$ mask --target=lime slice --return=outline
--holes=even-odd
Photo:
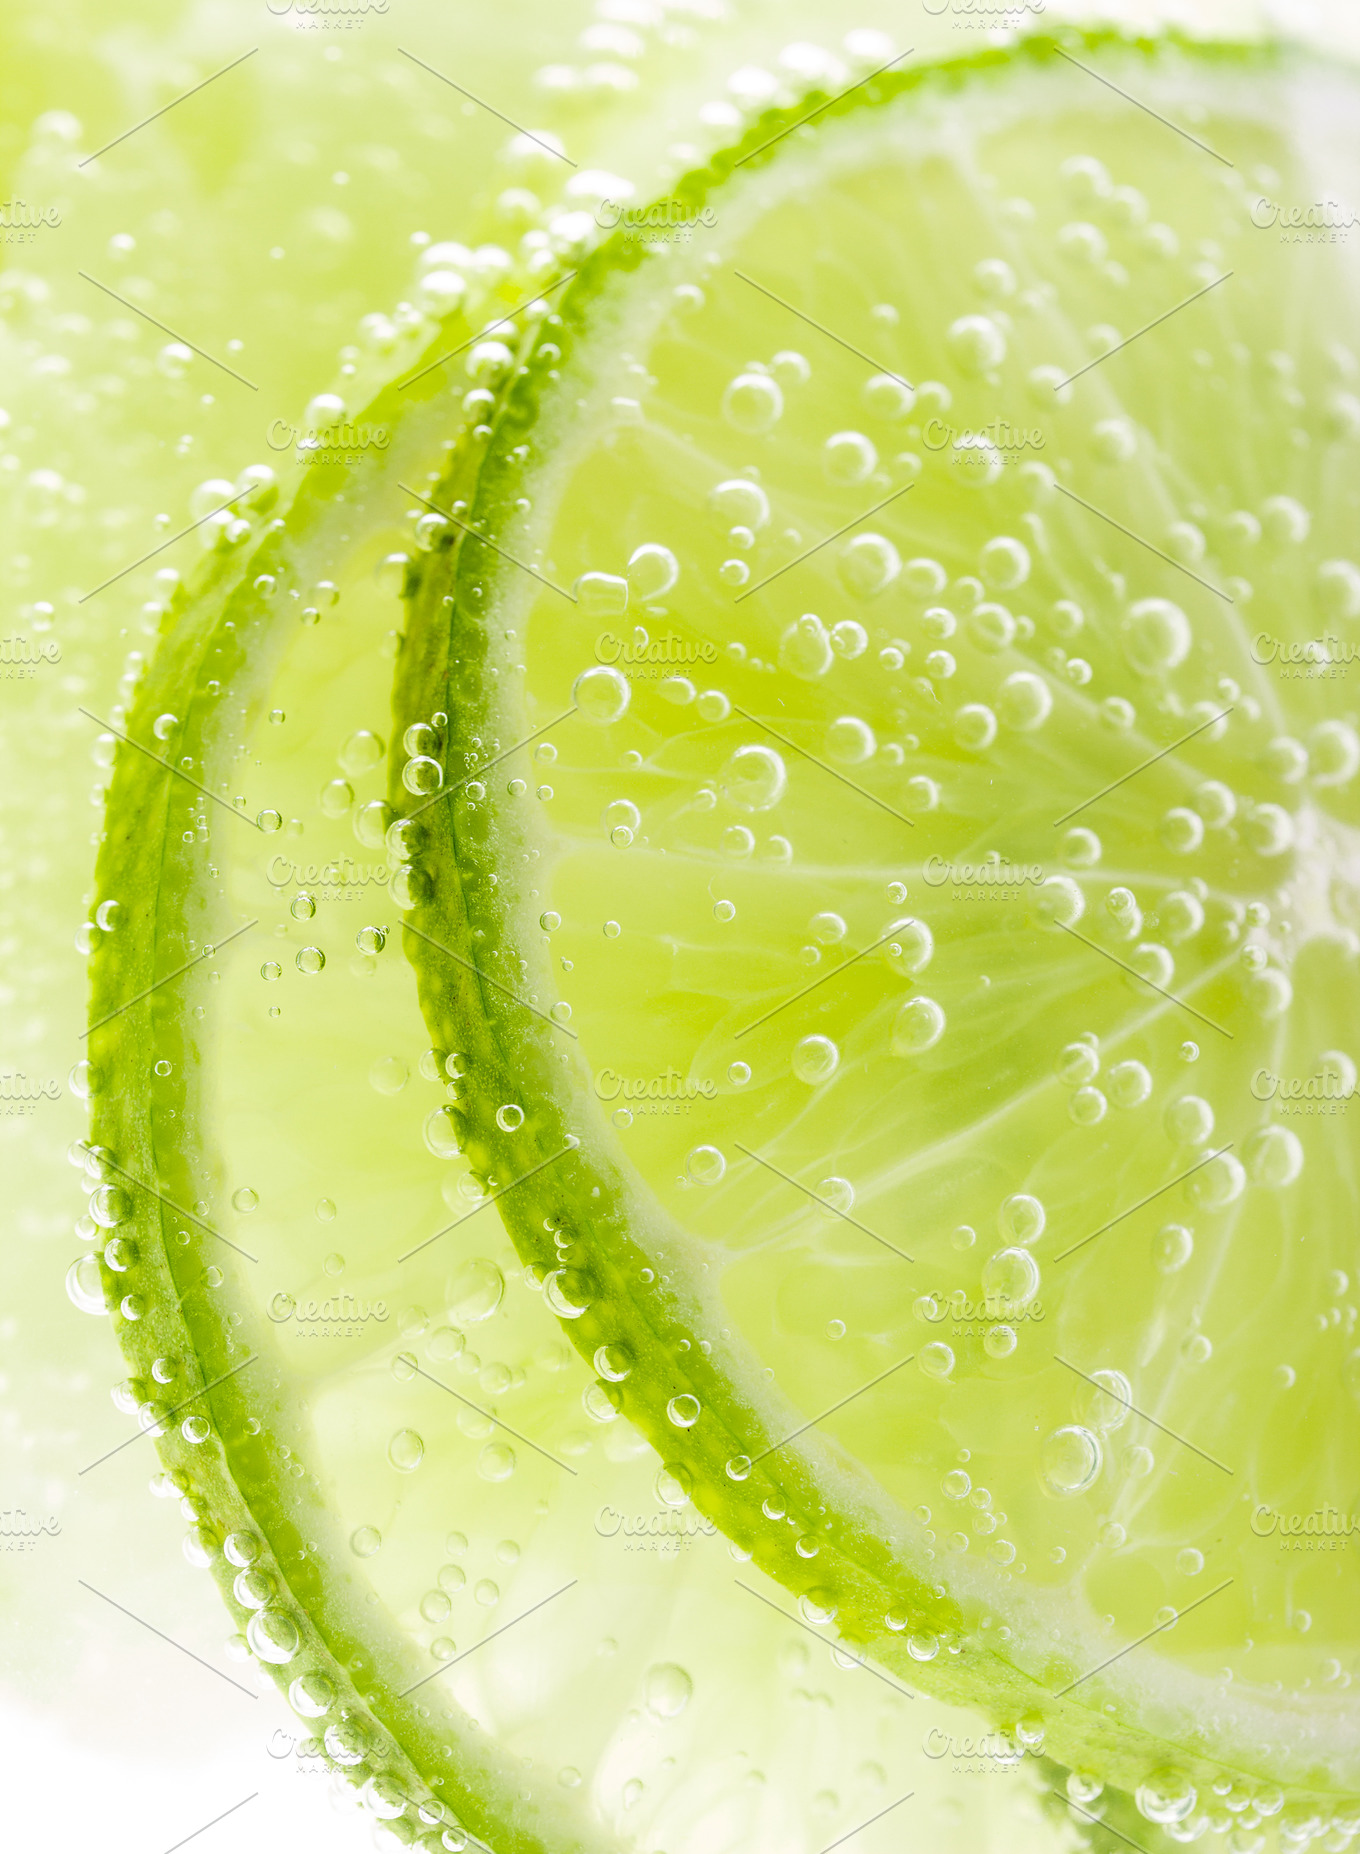
[[[1353,1113],[1357,929],[1354,650],[1355,357],[1345,344],[1354,280],[1344,246],[1299,232],[1325,175],[1346,180],[1353,78],[1285,54],[1071,39],[870,81],[834,104],[769,116],[647,221],[621,225],[523,350],[473,496],[451,481],[425,499],[442,530],[412,576],[391,786],[410,959],[455,1102],[441,1112],[607,1398],[662,1454],[659,1498],[713,1519],[825,1629],[942,1696],[977,1703],[1072,1770],[1081,1794],[1111,1782],[1178,1838],[1277,1815],[1293,1837],[1356,1825],[1354,1473]]]
[[[97,894],[90,1043],[89,1231],[101,1245],[69,1278],[76,1304],[113,1314],[130,1369],[114,1400],[157,1444],[163,1465],[152,1489],[182,1506],[189,1562],[213,1571],[234,1621],[228,1652],[278,1683],[298,1716],[298,1768],[334,1772],[394,1846],[534,1850],[779,1847],[811,1853],[863,1829],[867,1849],[904,1820],[959,1849],[1002,1838],[1026,1854],[1054,1848],[1054,1772],[954,1708],[921,1709],[910,1687],[817,1640],[805,1620],[740,1576],[718,1527],[656,1500],[657,1456],[573,1358],[537,1280],[526,1280],[488,1193],[448,1137],[449,1068],[444,1053],[423,1049],[410,969],[397,955],[383,782],[388,746],[384,699],[406,555],[432,539],[425,511],[398,487],[444,453],[446,486],[469,489],[481,454],[484,352],[450,321],[432,353],[456,347],[470,397],[453,441],[445,375],[408,406],[398,383],[360,416],[393,432],[392,444],[354,469],[310,468],[285,517],[247,501],[247,533],[226,530],[194,588],[177,595],[160,652],[120,733]],[[976,1768],[1004,1779],[959,1793],[958,1772]]]

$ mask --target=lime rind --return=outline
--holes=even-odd
[[[211,1570],[251,1652],[325,1746],[321,1756],[354,1787],[377,1820],[429,1832],[432,1847],[465,1846],[468,1834],[518,1854],[589,1850],[608,1845],[566,1793],[539,1792],[511,1757],[425,1681],[430,1671],[403,1633],[375,1622],[361,1575],[316,1476],[292,1477],[285,1462],[307,1457],[311,1426],[304,1402],[267,1359],[250,1355],[222,1314],[244,1286],[236,1277],[256,1259],[219,1240],[209,1220],[218,1176],[209,1078],[219,1031],[212,1012],[216,959],[242,927],[214,865],[212,844],[227,832],[271,829],[231,800],[235,745],[261,717],[274,666],[294,635],[305,591],[327,577],[353,537],[387,522],[402,476],[423,478],[432,454],[472,468],[480,445],[467,429],[450,445],[451,410],[438,367],[406,394],[392,384],[361,415],[394,436],[381,458],[343,480],[319,471],[305,477],[285,518],[252,509],[254,532],[232,553],[211,555],[193,589],[177,591],[164,620],[161,645],[131,708],[116,757],[97,872],[98,895],[112,921],[91,958],[88,1176],[107,1238],[99,1266],[104,1298],[133,1374],[129,1387],[190,1525],[185,1556]],[[422,359],[433,362],[472,333],[464,317],[450,316]],[[273,1583],[269,1602],[243,1601],[243,1572]]]

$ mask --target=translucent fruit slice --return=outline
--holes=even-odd
[[[665,1461],[660,1497],[707,1514],[799,1599],[804,1616],[943,1695],[984,1705],[1092,1784],[1115,1783],[1176,1837],[1278,1820],[1292,1838],[1356,1827],[1356,1669],[1354,1155],[1359,737],[1348,667],[1359,609],[1353,263],[1343,246],[1280,233],[1323,175],[1353,175],[1354,79],[1279,53],[1134,48],[1094,37],[875,80],[815,116],[767,117],[737,149],[677,187],[669,242],[618,231],[525,346],[469,509],[441,484],[428,506],[453,518],[411,577],[391,785],[412,959],[430,1032],[458,1086],[446,1118],[574,1342]]]
[[[815,1638],[803,1618],[735,1585],[739,1569],[717,1527],[656,1498],[658,1457],[564,1344],[550,1302],[518,1266],[496,1208],[447,1133],[448,1060],[424,1046],[409,968],[399,959],[382,783],[389,746],[385,705],[403,550],[429,538],[423,510],[399,486],[442,453],[471,479],[481,442],[467,430],[450,444],[448,385],[440,378],[411,408],[389,391],[371,413],[393,427],[392,456],[342,478],[318,468],[284,516],[261,511],[174,605],[160,652],[126,721],[99,876],[90,1061],[91,1143],[83,1150],[93,1251],[71,1269],[71,1296],[90,1311],[112,1313],[130,1367],[114,1404],[156,1442],[163,1465],[152,1489],[182,1506],[189,1561],[214,1573],[233,1621],[228,1651],[280,1685],[297,1714],[300,1769],[328,1768],[392,1847],[552,1851],[777,1849],[809,1854],[852,1832],[875,1854],[904,1818],[947,1850],[997,1840],[1035,1854],[1054,1846],[1054,1773],[954,1709],[915,1706],[912,1690]],[[454,370],[455,398],[481,413],[475,351]],[[1000,1779],[959,1792],[957,1770],[977,1766]],[[523,300],[527,279],[507,276],[504,295]],[[439,351],[466,339],[453,324]]]

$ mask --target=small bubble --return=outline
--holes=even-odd
[[[671,1399],[667,1406],[667,1415],[673,1425],[683,1428],[690,1428],[696,1423],[701,1413],[701,1407],[698,1399],[691,1394],[682,1394]]]
[[[257,1208],[260,1200],[257,1192],[247,1186],[243,1186],[233,1193],[232,1200],[233,1207],[240,1213],[248,1214]]]
[[[686,1159],[686,1174],[696,1183],[710,1185],[720,1182],[727,1169],[725,1156],[717,1147],[710,1145],[699,1145],[690,1151]]]
[[[810,1085],[816,1085],[828,1081],[835,1073],[840,1063],[840,1053],[836,1044],[829,1038],[818,1035],[802,1038],[795,1047],[792,1058],[793,1074],[801,1081]]]
[[[401,1429],[394,1433],[388,1444],[387,1452],[388,1460],[394,1468],[403,1473],[412,1473],[419,1467],[424,1456],[425,1444],[419,1433],[411,1429]]]
[[[307,975],[314,975],[321,972],[326,963],[324,953],[317,947],[311,946],[300,949],[295,957],[295,964],[298,970]]]
[[[350,1547],[354,1554],[361,1558],[372,1557],[381,1548],[382,1538],[377,1528],[370,1526],[361,1526],[351,1534]]]

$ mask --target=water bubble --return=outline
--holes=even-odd
[[[825,674],[831,666],[835,656],[830,636],[819,616],[809,613],[803,615],[783,632],[779,646],[779,665],[800,679],[811,681]]]
[[[916,390],[905,381],[891,374],[876,373],[861,388],[861,398],[867,410],[875,416],[894,422],[901,421],[909,416],[916,402]]]
[[[588,720],[598,725],[609,725],[621,718],[629,706],[630,692],[627,680],[611,666],[595,666],[578,675],[573,686],[573,697],[580,712]]]
[[[998,536],[987,542],[981,550],[979,557],[979,570],[984,583],[993,590],[1008,591],[1017,589],[1028,580],[1031,570],[1031,556],[1025,545],[1013,536]]]
[[[1154,598],[1137,602],[1131,607],[1123,628],[1125,654],[1135,669],[1147,674],[1158,674],[1174,668],[1184,661],[1189,653],[1193,639],[1190,622],[1180,607],[1166,599]]]
[[[876,447],[865,434],[854,431],[841,431],[830,436],[823,445],[823,469],[828,481],[841,485],[854,485],[866,481],[877,466],[878,456]],[[890,543],[882,542],[890,550],[894,561],[897,557]]]
[[[671,590],[679,578],[679,564],[671,550],[659,544],[650,543],[637,547],[629,558],[627,576],[630,592],[643,601],[659,598]]]
[[[752,744],[737,748],[725,765],[720,776],[720,786],[724,796],[734,805],[749,812],[761,812],[774,808],[785,791],[787,775],[784,760],[773,748]]]
[[[685,1669],[675,1664],[659,1664],[648,1668],[643,1681],[644,1702],[648,1711],[659,1720],[679,1716],[688,1704],[693,1692],[693,1681]]]
[[[1041,1201],[1036,1197],[1026,1194],[1013,1194],[1005,1199],[999,1209],[997,1221],[998,1232],[1009,1244],[1030,1245],[1042,1235],[1046,1226],[1046,1211]]]
[[[992,708],[980,703],[966,703],[955,712],[951,730],[955,744],[967,751],[984,752],[995,740],[997,732],[997,720]]]
[[[918,1356],[918,1365],[923,1374],[936,1379],[944,1379],[953,1371],[955,1364],[955,1354],[949,1345],[941,1341],[932,1341],[924,1346]]]
[[[562,1268],[550,1272],[545,1276],[542,1285],[544,1300],[554,1314],[561,1319],[577,1319],[585,1313],[591,1304],[592,1294],[589,1278],[580,1270],[572,1268]]]
[[[1250,1137],[1243,1151],[1248,1176],[1254,1184],[1280,1188],[1292,1183],[1303,1170],[1303,1145],[1298,1135],[1286,1127],[1264,1127]]]
[[[690,1394],[681,1394],[671,1399],[667,1406],[667,1417],[673,1425],[683,1428],[690,1428],[697,1422],[701,1412],[701,1406],[698,1398]]]
[[[1197,1803],[1197,1791],[1188,1778],[1179,1771],[1169,1769],[1156,1772],[1137,1788],[1135,1799],[1138,1810],[1147,1820],[1160,1825],[1170,1825],[1184,1822],[1192,1813]]]
[[[316,905],[313,897],[303,891],[295,895],[290,905],[290,912],[294,919],[303,920],[314,918],[316,911]]]
[[[905,1056],[925,1053],[940,1041],[946,1026],[945,1012],[935,1000],[922,995],[907,1000],[900,1007],[894,1020],[891,1035],[891,1047],[894,1055]]]
[[[523,1125],[525,1117],[523,1109],[516,1104],[506,1104],[499,1107],[496,1112],[496,1122],[501,1131],[509,1133],[517,1130]]]
[[[98,1316],[106,1315],[110,1309],[105,1296],[98,1260],[94,1253],[85,1253],[69,1266],[65,1279],[66,1292],[73,1305],[80,1311]]]
[[[1006,338],[998,324],[986,315],[970,315],[955,320],[948,329],[946,339],[950,352],[961,371],[969,375],[981,375],[996,369],[1005,358],[1007,350]]]
[[[479,1323],[490,1318],[501,1305],[505,1289],[504,1275],[496,1263],[487,1257],[465,1259],[455,1270],[450,1281],[446,1302],[450,1318],[462,1325]]]
[[[1041,1452],[1041,1472],[1043,1483],[1048,1491],[1060,1497],[1082,1494],[1094,1484],[1102,1464],[1101,1449],[1096,1437],[1090,1430],[1078,1425],[1067,1425],[1056,1430],[1046,1439]]]
[[[382,951],[386,943],[386,928],[379,926],[369,925],[357,930],[355,944],[359,952],[370,955],[376,955]]]
[[[988,1355],[998,1359],[1010,1356],[1016,1349],[1018,1341],[1014,1328],[1006,1324],[993,1324],[984,1335],[983,1346]]]
[[[793,1051],[792,1068],[796,1078],[810,1085],[817,1085],[830,1079],[839,1067],[840,1055],[838,1047],[831,1039],[820,1035],[811,1035],[800,1040]]]
[[[901,570],[900,555],[891,541],[876,533],[860,533],[845,545],[840,557],[841,577],[849,590],[859,597],[868,599],[879,594],[896,580]]]
[[[368,1558],[376,1554],[382,1544],[382,1536],[376,1527],[366,1525],[358,1527],[350,1536],[350,1548],[357,1557]]]
[[[1068,1086],[1082,1086],[1093,1081],[1100,1069],[1100,1054],[1094,1042],[1080,1039],[1064,1047],[1060,1054],[1057,1066],[1058,1077]]]
[[[752,1072],[748,1064],[743,1061],[734,1061],[728,1068],[727,1075],[729,1082],[734,1086],[739,1087],[744,1086],[750,1081]]]
[[[1197,1207],[1211,1211],[1225,1208],[1240,1196],[1246,1184],[1246,1173],[1242,1164],[1232,1152],[1222,1152],[1194,1171],[1186,1181],[1186,1194]]]
[[[830,636],[833,649],[843,660],[855,660],[863,654],[868,645],[868,635],[863,626],[854,620],[840,620],[831,628]]]
[[[132,1215],[133,1205],[130,1195],[123,1187],[113,1184],[105,1184],[96,1189],[89,1201],[89,1212],[96,1224],[105,1229],[114,1229]]]
[[[1360,617],[1360,568],[1348,560],[1336,559],[1324,562],[1318,567],[1315,577],[1315,585],[1319,602],[1326,616],[1336,619],[1353,620]]]
[[[326,963],[324,951],[314,946],[300,948],[295,957],[295,964],[298,970],[307,975],[316,975],[322,971]]]
[[[873,757],[877,749],[875,735],[867,723],[855,716],[841,716],[831,722],[825,732],[825,750],[828,757],[842,765],[858,765]]]
[[[710,1145],[702,1145],[692,1148],[685,1161],[686,1172],[690,1179],[699,1184],[712,1185],[722,1180],[726,1170],[726,1159],[717,1147]]]
[[[347,780],[337,778],[328,782],[323,786],[319,795],[319,806],[325,816],[332,818],[338,818],[346,815],[354,802],[354,790]]]
[[[1213,1133],[1215,1122],[1214,1111],[1208,1102],[1199,1096],[1186,1095],[1177,1098],[1168,1104],[1163,1117],[1165,1129],[1169,1137],[1179,1146],[1193,1147],[1206,1143]]]
[[[1040,1267],[1026,1248],[1010,1247],[995,1252],[983,1266],[981,1279],[985,1297],[989,1304],[998,1303],[1005,1312],[1018,1311],[1029,1304],[1037,1292],[1040,1284]]]
[[[1109,1072],[1107,1083],[1109,1096],[1116,1107],[1123,1109],[1137,1107],[1148,1099],[1152,1091],[1152,1077],[1145,1065],[1137,1061],[1131,1060],[1116,1064]]]
[[[734,429],[749,435],[761,435],[771,430],[781,416],[784,408],[783,394],[777,382],[767,374],[746,372],[735,377],[724,391],[721,407],[723,417]]]
[[[709,507],[726,526],[741,525],[753,531],[759,531],[769,521],[770,509],[768,497],[758,483],[741,477],[720,482],[710,493],[708,500]]]
[[[418,1432],[412,1429],[406,1428],[396,1431],[390,1438],[387,1449],[388,1460],[394,1468],[403,1473],[412,1473],[421,1465],[425,1451],[425,1444]]]
[[[1193,1252],[1193,1235],[1190,1229],[1180,1223],[1168,1223],[1161,1228],[1153,1242],[1154,1259],[1160,1271],[1164,1273],[1175,1273],[1188,1262]]]
[[[295,1657],[300,1644],[300,1634],[296,1623],[288,1612],[271,1604],[253,1613],[247,1625],[246,1636],[250,1648],[259,1659],[273,1665],[285,1665]]]
[[[1103,1369],[1091,1374],[1091,1388],[1082,1394],[1080,1399],[1082,1420],[1093,1431],[1103,1434],[1121,1427],[1128,1417],[1132,1403],[1132,1386],[1124,1373],[1111,1369]]]
[[[1053,700],[1051,692],[1043,677],[1029,671],[1016,671],[1003,681],[997,697],[997,713],[1006,725],[1019,731],[1031,731],[1043,725],[1052,710]]]
[[[481,1450],[478,1460],[478,1473],[481,1478],[492,1483],[504,1482],[513,1475],[516,1465],[516,1457],[512,1448],[505,1444],[490,1443]],[[478,1585],[479,1592],[484,1586]]]
[[[418,755],[408,760],[402,770],[402,782],[405,789],[414,795],[428,795],[440,790],[443,783],[443,768],[438,760],[428,755]]]
[[[712,910],[714,918],[720,922],[725,923],[735,918],[737,910],[735,904],[729,899],[720,899],[715,902]]]

